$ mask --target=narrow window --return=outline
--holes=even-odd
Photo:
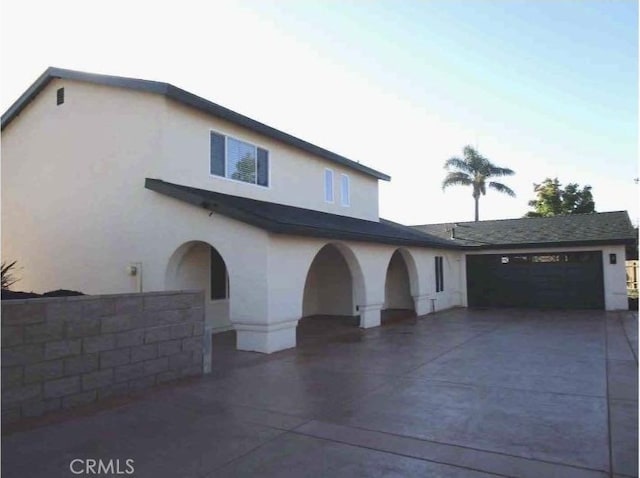
[[[223,259],[219,253],[212,247],[210,250],[210,276],[211,300],[218,300],[228,298],[228,279],[226,267]]]
[[[325,169],[325,176],[324,174],[325,182],[325,201],[330,203],[334,202],[333,179],[333,171],[330,169]]]
[[[443,262],[443,256],[435,256],[435,270],[436,288],[436,292],[440,292],[444,291],[444,285]]]
[[[57,89],[56,96],[56,104],[59,105],[63,104],[64,102],[64,87]]]
[[[341,204],[346,207],[350,206],[350,180],[348,175],[342,173],[341,178]]]

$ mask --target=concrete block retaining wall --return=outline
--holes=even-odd
[[[210,372],[210,341],[204,338],[204,300],[202,292],[180,291],[132,294],[70,297],[3,301],[1,305],[2,363],[2,422],[7,423],[61,409],[66,409],[117,395],[124,395],[164,382]]]

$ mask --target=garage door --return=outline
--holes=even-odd
[[[604,295],[602,261],[602,253],[597,251],[567,253],[470,255],[466,257],[468,302],[470,307],[520,307],[586,309],[604,309]]]

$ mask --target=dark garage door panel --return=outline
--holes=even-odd
[[[468,302],[470,307],[524,307],[547,308],[588,309],[604,309],[604,292],[602,262],[602,253],[598,250],[585,252],[557,253],[468,255],[466,259]]]

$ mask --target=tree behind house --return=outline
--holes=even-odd
[[[591,186],[585,186],[581,188],[577,183],[569,183],[564,189],[557,178],[546,178],[541,184],[534,184],[534,191],[536,194],[536,199],[529,201],[529,206],[535,209],[526,213],[526,217],[547,217],[566,214],[578,214],[591,213],[595,212],[595,204],[591,190]]]
[[[237,180],[250,183],[256,183],[256,162],[254,157],[250,154],[246,154],[243,158],[238,161],[235,166],[235,171],[231,174],[231,178]]]

